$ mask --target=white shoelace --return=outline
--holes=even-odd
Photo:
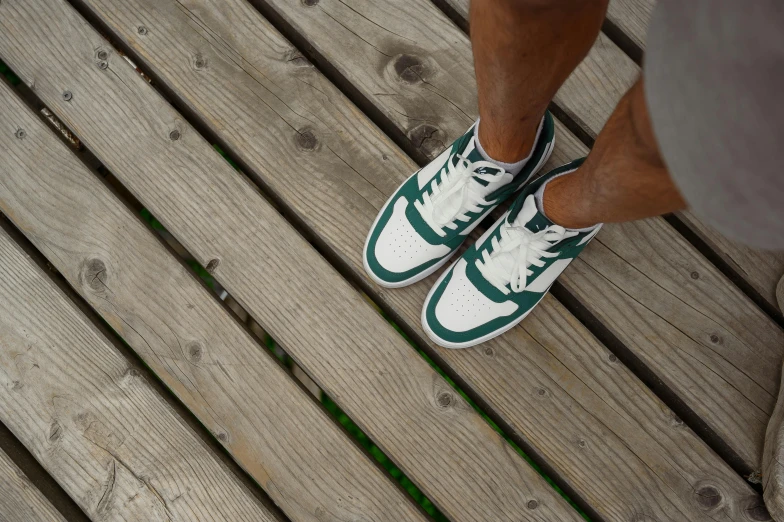
[[[476,178],[491,183],[502,181],[505,176],[511,179],[511,175],[490,161],[479,161],[473,162],[458,153],[448,159],[446,170],[442,175],[440,185],[435,177],[431,183],[432,196],[428,193],[424,193],[421,201],[415,201],[414,205],[425,222],[442,238],[446,235],[444,228],[455,230],[458,226],[455,221],[467,222],[471,219],[466,213],[471,212],[481,212],[481,205],[488,205],[482,190],[486,189],[487,194],[497,187],[484,187],[473,179]],[[492,169],[495,173],[487,173],[479,172],[483,168]],[[454,164],[453,157],[459,160]]]
[[[533,273],[529,266],[544,267],[545,261],[541,258],[550,258],[557,257],[558,253],[549,252],[548,249],[563,239],[577,235],[577,232],[568,231],[557,225],[552,225],[538,232],[534,232],[521,225],[506,223],[501,224],[500,235],[500,241],[494,236],[491,242],[494,251],[490,255],[486,249],[482,253],[482,259],[476,261],[476,266],[486,280],[506,295],[510,293],[507,283],[516,294],[526,289],[527,280]]]

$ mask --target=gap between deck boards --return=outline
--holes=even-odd
[[[71,286],[59,272],[29,240],[5,215],[0,212],[0,229],[6,232],[11,238],[48,277],[67,298],[124,358],[166,403],[207,447],[227,469],[231,474],[235,476],[249,493],[282,522],[289,520],[258,483],[243,470],[214,436],[195,415],[192,411],[185,406],[138,355],[98,314]],[[10,431],[6,426],[0,423],[0,449],[7,447],[12,452],[6,451],[33,482],[68,520],[84,520],[89,518],[84,512],[47,471],[38,463],[30,452]],[[97,178],[101,176],[86,165]],[[7,438],[2,430],[7,430],[11,438]],[[14,453],[19,454],[19,459],[14,458]],[[127,201],[118,196],[125,205]],[[59,496],[60,492],[66,499]],[[159,237],[151,230],[154,236]]]

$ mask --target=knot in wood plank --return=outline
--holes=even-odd
[[[695,489],[694,498],[698,506],[703,509],[708,510],[713,509],[721,503],[722,499],[721,493],[714,485],[703,485]]]
[[[418,57],[407,54],[401,54],[394,61],[394,69],[398,77],[405,82],[410,84],[421,82],[426,71],[425,65]]]

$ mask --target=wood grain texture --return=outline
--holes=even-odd
[[[325,518],[397,521],[422,519],[404,495],[370,461],[264,350],[250,337],[123,204],[39,121],[5,85],[0,85],[0,112],[6,116],[0,142],[4,154],[0,164],[0,207],[69,282],[136,351],[146,363],[227,449],[236,460],[293,520],[321,520]],[[25,139],[15,138],[17,128],[25,129]]]
[[[598,236],[600,243],[605,242],[620,261],[598,266],[588,278],[571,278],[570,274],[578,274],[576,267],[564,274],[563,280],[593,314],[604,320],[614,334],[636,354],[722,437],[727,440],[749,469],[759,469],[765,425],[773,407],[777,385],[778,362],[784,354],[784,333],[660,217],[633,224],[610,226]],[[590,105],[591,114],[582,114],[581,121],[592,122],[589,129],[595,136],[623,93],[621,86],[631,85],[637,77],[638,67],[616,47],[602,37],[596,42],[603,59],[583,62],[586,68],[578,69],[560,92],[566,99],[579,98],[567,106],[557,99],[557,103],[569,112],[575,108]],[[332,37],[311,20],[337,17],[339,12],[325,14],[334,2],[324,1],[311,8],[276,0],[269,1],[292,25],[302,29],[306,38],[350,78],[374,74],[381,81],[376,69],[330,42]],[[453,65],[445,64],[450,55],[441,53],[440,48],[421,49],[420,53],[440,55],[440,66],[451,72],[452,81],[439,86],[439,95],[456,103],[464,98],[464,85],[474,85],[472,70],[460,66],[471,57],[467,39],[464,35],[461,46],[453,48],[463,57]],[[384,3],[385,9],[397,8],[400,12],[417,13],[418,25],[428,23],[432,34],[456,34],[458,30],[439,12],[431,14],[428,0],[397,0]],[[398,25],[396,17],[372,17],[374,2],[355,0],[367,17],[364,40],[391,42],[389,34],[413,29]],[[612,293],[624,298],[626,306],[601,298],[607,279],[620,288],[628,289],[629,295],[618,292]],[[667,358],[653,357],[646,347],[652,336]],[[383,110],[390,97],[366,95]],[[668,322],[661,319],[662,311],[677,310],[683,311]],[[459,93],[452,97],[451,85],[459,85]],[[403,130],[406,124],[398,118],[395,123]],[[420,20],[426,11],[431,18],[427,22]],[[371,21],[375,23],[375,36],[370,35]],[[417,40],[424,47],[428,40],[423,36]],[[719,342],[710,342],[710,335],[718,335]],[[634,298],[648,304],[640,309]],[[658,267],[649,262],[653,259],[661,260]],[[691,279],[691,272],[697,272],[698,279]],[[723,399],[734,400],[728,406]],[[694,365],[694,357],[702,362]]]
[[[656,0],[610,0],[606,17],[636,43],[640,48],[644,49],[645,45],[647,30],[650,19]]]
[[[767,251],[750,247],[738,242],[730,240],[714,229],[701,221],[690,210],[677,213],[680,219],[693,231],[736,272],[759,293],[761,297],[775,308],[784,313],[776,294],[778,282],[784,275],[784,252]]]
[[[453,520],[579,520],[579,515],[504,441],[312,247],[226,162],[122,59],[112,52],[105,70],[96,65],[97,52],[112,49],[68,4],[57,0],[0,3],[0,55],[127,188],[154,214],[254,317],[314,379]],[[195,88],[235,63],[205,55],[208,43],[202,39],[202,54],[180,52],[177,64],[182,70],[203,73]],[[149,14],[131,27],[146,26],[143,36],[166,38]],[[133,330],[123,327],[119,334],[132,337]],[[526,507],[532,498],[538,501],[536,509]],[[66,89],[73,94],[68,101],[61,96]],[[315,184],[320,174],[316,170],[310,174]],[[178,131],[177,140],[170,139],[173,129]]]
[[[779,522],[784,520],[784,386],[781,385],[777,403],[766,432],[762,472],[762,479],[764,494],[764,502],[773,519]]]
[[[291,58],[295,51],[272,28],[239,1],[214,2],[201,0],[170,8],[168,2],[134,1],[129,10],[110,0],[88,2],[111,29],[141,56],[145,66],[170,87],[189,108],[204,113],[204,120],[302,220],[362,278],[361,250],[366,232],[381,205],[399,183],[415,169],[341,94],[301,58]],[[623,366],[612,360],[606,350],[550,296],[523,326],[477,349],[460,351],[436,350],[442,361],[455,372],[550,463],[561,477],[608,520],[625,521],[655,516],[659,520],[744,519],[746,511],[759,505],[759,498]],[[391,291],[367,284],[409,327],[419,332],[420,305],[435,276],[421,284]],[[559,124],[559,141],[551,165],[562,163],[585,153],[585,148]],[[295,129],[309,121],[311,148],[288,151],[286,133],[296,139]],[[722,504],[707,510],[694,492],[711,484],[721,492]],[[197,73],[178,64],[198,52],[211,68]],[[345,186],[360,187],[367,183],[379,189],[372,198],[361,191],[347,191]],[[333,167],[330,152],[337,151],[352,170]],[[134,30],[135,16],[142,20],[150,32],[141,39]],[[278,117],[265,108],[276,103]],[[254,85],[252,97],[245,90],[245,85]],[[263,82],[274,94],[258,87]],[[296,115],[285,107],[297,107]]]
[[[13,241],[0,229],[0,260],[5,272],[0,284],[0,365],[0,418],[92,520],[254,520],[277,521],[237,480],[127,360],[116,349]]]
[[[777,283],[784,273],[784,252],[775,252],[756,249],[726,238],[716,230],[700,221],[700,219],[689,210],[677,213],[678,217],[694,232],[756,291],[771,306],[784,312],[778,305],[775,292]],[[648,24],[655,0],[612,0],[609,5],[608,16],[633,40],[644,50]]]
[[[41,492],[3,451],[0,451],[0,519],[4,522],[21,522],[40,521],[65,522],[64,518]]]

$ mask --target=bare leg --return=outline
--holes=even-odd
[[[555,179],[546,185],[543,195],[543,211],[554,223],[571,228],[584,228],[602,222],[624,222],[669,213],[685,208],[686,204],[670,177],[659,153],[651,125],[644,97],[642,79],[638,81],[620,102],[596,140],[594,147],[583,165],[573,173]]]
[[[605,13],[608,0],[472,0],[470,8],[471,36],[478,88],[480,120],[479,139],[489,156],[499,161],[511,163],[521,160],[529,154],[533,146],[538,125],[550,101],[569,75],[585,56],[598,36]]]

